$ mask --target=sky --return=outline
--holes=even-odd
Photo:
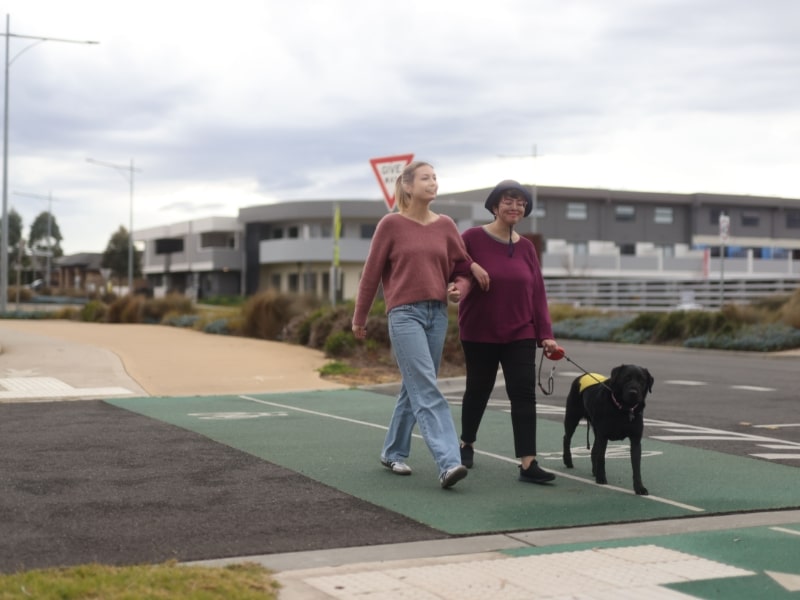
[[[236,216],[240,207],[306,199],[384,199],[369,159],[410,153],[435,165],[441,194],[490,187],[506,177],[538,185],[664,192],[736,194],[800,198],[800,3],[796,0],[473,0],[247,0],[211,1],[1,0],[2,18],[9,17],[11,34],[55,38],[45,42],[9,37],[7,208],[22,215],[24,238],[37,215],[50,207],[61,232],[63,253],[102,252],[120,225],[134,230],[209,216]]]

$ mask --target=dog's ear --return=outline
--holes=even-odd
[[[654,379],[652,375],[650,373],[648,369],[644,368],[643,367],[643,371],[645,375],[647,382],[647,386],[648,392],[652,393],[652,387],[654,383]]]
[[[626,365],[620,365],[618,366],[613,368],[610,375],[610,380],[615,381],[619,373],[625,366]]]

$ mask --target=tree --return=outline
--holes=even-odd
[[[63,240],[56,218],[49,211],[43,211],[35,219],[30,228],[28,243],[28,247],[33,251],[40,253],[51,251],[53,258],[63,256],[63,251],[59,243]]]
[[[112,235],[103,254],[101,264],[103,268],[111,269],[112,276],[116,278],[118,283],[127,278],[128,270],[128,262],[129,244],[130,236],[128,231],[124,226],[120,226],[118,230]],[[141,275],[141,253],[134,248],[133,259],[133,275],[136,277]]]

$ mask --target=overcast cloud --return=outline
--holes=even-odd
[[[368,159],[407,152],[435,164],[442,193],[491,186],[504,177],[546,185],[654,191],[732,193],[800,198],[800,3],[795,0],[504,0],[406,0],[399,2],[356,0],[233,0],[225,2],[6,0],[12,34],[101,42],[95,46],[10,38],[8,204],[23,216],[24,233],[48,201],[14,193],[50,195],[66,253],[102,251],[118,226],[128,227],[128,171],[89,164],[86,157],[126,167],[134,159],[134,229],[211,215],[236,215],[239,207],[291,199],[352,198],[383,200]]]

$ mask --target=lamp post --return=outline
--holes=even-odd
[[[53,197],[51,191],[47,196],[38,194],[27,193],[15,191],[14,194],[19,196],[48,200],[47,242],[46,268],[45,283],[48,288],[50,287],[51,279],[52,242],[52,207]]]
[[[532,206],[531,216],[532,218],[532,227],[533,233],[537,233],[537,186],[535,182],[535,172],[534,175],[531,186]],[[533,157],[535,166],[535,160],[537,157],[537,147],[535,143],[532,148],[532,154],[524,155],[499,155],[500,158],[524,158]]]
[[[115,169],[128,179],[130,192],[129,203],[129,230],[128,253],[128,294],[133,293],[133,266],[134,262],[133,239],[133,211],[134,189],[134,173],[139,170],[134,167],[134,160],[132,157],[129,165],[115,164],[97,160],[88,157],[86,162]]]
[[[8,282],[8,146],[9,114],[9,72],[11,64],[25,51],[37,44],[48,41],[83,44],[99,44],[95,41],[86,41],[16,34],[10,33],[10,15],[7,14],[6,23],[6,32],[0,34],[5,36],[5,73],[3,161],[2,212],[2,243],[0,243],[0,314],[7,311]],[[32,44],[28,45],[13,57],[9,58],[10,37],[33,40]]]

